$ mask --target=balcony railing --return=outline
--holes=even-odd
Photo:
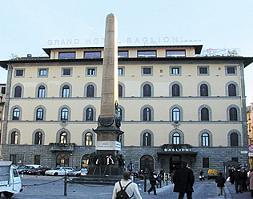
[[[75,143],[51,143],[49,144],[50,148],[50,151],[53,152],[72,152],[74,151]]]
[[[188,151],[192,151],[192,146],[188,144],[165,144],[161,146],[162,150],[162,151],[167,152],[171,152],[171,151],[175,152],[179,151],[177,152],[186,151],[184,152]]]

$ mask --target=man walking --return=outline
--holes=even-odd
[[[192,199],[193,186],[194,182],[194,177],[193,172],[189,167],[188,169],[187,164],[186,162],[182,162],[181,164],[181,168],[177,169],[173,177],[174,187],[174,192],[179,192],[178,199],[183,199],[186,192],[187,196],[187,199]]]

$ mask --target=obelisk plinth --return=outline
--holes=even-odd
[[[109,175],[114,174],[119,174],[120,168],[119,170],[121,160],[119,160],[119,156],[122,157],[119,153],[121,150],[121,144],[119,141],[120,135],[124,133],[120,129],[121,122],[118,113],[118,57],[117,34],[117,23],[116,18],[113,14],[109,14],[106,18],[105,38],[104,45],[103,71],[102,82],[101,105],[101,111],[98,120],[98,125],[96,129],[93,129],[97,135],[96,152],[93,159],[93,164],[96,164],[90,167],[96,170],[92,173],[96,174],[98,169],[99,170],[98,174],[106,173]]]

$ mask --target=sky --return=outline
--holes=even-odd
[[[13,57],[18,56],[22,57],[28,54],[35,56],[47,56],[41,48],[50,47],[60,47],[103,46],[103,41],[105,25],[105,18],[107,14],[114,13],[118,20],[118,29],[119,45],[179,45],[202,44],[204,53],[219,53],[223,54],[235,49],[241,56],[253,57],[253,1],[251,0],[182,0],[158,0],[154,1],[140,0],[71,0],[45,0],[41,1],[35,0],[0,0],[1,4],[0,21],[0,60],[7,60]],[[253,63],[245,68],[245,77],[247,104],[253,102],[253,90],[251,86],[253,83]],[[6,83],[7,73],[4,69],[0,68],[0,83]]]

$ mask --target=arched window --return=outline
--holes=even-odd
[[[228,87],[228,96],[236,96],[236,85],[234,84],[229,84]]]
[[[180,109],[176,107],[172,109],[172,118],[171,116],[172,120],[173,121],[180,121]]]
[[[45,98],[46,93],[45,88],[45,86],[41,85],[40,85],[38,89],[37,97],[40,98]]]
[[[95,90],[93,85],[88,85],[86,91],[86,97],[95,97]]]
[[[11,137],[10,144],[18,144],[18,140],[19,134],[17,131],[13,131],[11,134]]]
[[[14,97],[17,98],[21,98],[22,94],[22,90],[21,86],[16,86],[14,89]]]
[[[94,110],[93,109],[89,107],[89,108],[86,109],[86,121],[93,121],[94,119]]]
[[[239,141],[238,134],[235,132],[234,132],[230,134],[230,142],[231,146],[235,147],[233,146],[239,146]]]
[[[119,84],[118,87],[118,97],[121,97],[119,98],[123,97],[123,89],[122,85]]]
[[[176,132],[174,134],[173,132],[172,139],[172,144],[181,144],[181,141],[180,134]]]
[[[172,96],[180,96],[180,86],[177,84],[173,84],[171,88],[172,90],[171,94],[172,92]]]
[[[20,120],[20,109],[18,108],[14,108],[13,111],[12,116],[12,120]]]
[[[64,85],[62,88],[61,97],[66,98],[70,97],[70,87],[68,85]]]
[[[238,118],[237,109],[233,107],[229,109],[229,117],[230,121],[238,121]]]
[[[210,141],[209,134],[205,132],[206,133],[202,133],[201,138],[201,146],[209,146],[210,145]]]
[[[60,134],[60,138],[59,143],[63,144],[67,144],[67,132],[61,132]]]
[[[143,135],[143,146],[151,146],[151,134],[147,132],[146,131]]]
[[[34,144],[37,145],[42,145],[42,142],[43,136],[42,132],[39,131],[35,133],[34,140]]]
[[[200,87],[200,96],[208,96],[208,88],[207,84],[201,84]]]
[[[61,111],[61,118],[59,118],[63,121],[70,119],[69,118],[69,110],[66,108],[62,108]]]
[[[143,121],[151,121],[152,120],[151,115],[152,117],[152,113],[150,108],[147,107],[143,109]]]
[[[209,112],[208,108],[202,108],[201,111],[201,121],[209,121]]]
[[[152,89],[150,85],[149,84],[145,84],[143,87],[143,97],[151,97],[152,95]]]
[[[89,132],[85,134],[85,146],[92,146],[93,144],[93,136],[91,132]]]
[[[36,111],[36,120],[44,120],[44,112],[43,108],[38,108]]]

